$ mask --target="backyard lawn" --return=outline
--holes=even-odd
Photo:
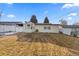
[[[5,36],[0,36],[0,55],[3,56],[68,56],[75,55],[73,56],[79,55],[79,38],[65,35],[63,34],[48,33],[17,33],[17,34]]]

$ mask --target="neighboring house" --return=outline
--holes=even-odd
[[[10,22],[6,21],[5,23],[5,21],[1,21],[0,24],[0,34],[8,33],[15,32],[13,33],[18,32],[22,32],[23,28],[22,30],[23,23],[21,22]]]
[[[65,34],[74,36],[78,36],[79,38],[79,26],[77,25],[66,25],[62,26],[62,27],[61,31]]]
[[[74,36],[75,35],[79,37],[79,25],[63,25],[57,24],[43,23],[37,23],[35,24],[31,22],[24,22],[26,23],[18,22],[0,22],[0,34],[10,33],[23,32],[30,32],[28,33],[33,32],[44,32],[53,33],[57,33],[61,32],[65,34]]]

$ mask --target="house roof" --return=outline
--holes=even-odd
[[[79,28],[79,25],[63,25],[65,26],[62,25],[63,28]]]
[[[51,25],[58,26],[62,26],[64,28],[79,28],[79,25],[65,25],[57,24],[45,23],[37,23],[34,25]],[[4,21],[0,21],[0,25],[12,25],[23,24],[22,22],[16,22]]]
[[[49,25],[60,26],[60,24],[56,24],[46,23],[36,23],[36,25]]]
[[[24,24],[21,22],[14,22],[4,21],[0,21],[0,25],[11,25],[20,24]]]
[[[79,25],[65,25],[57,24],[53,24],[49,23],[51,24],[47,23],[38,23],[35,25],[51,25],[58,26],[62,26],[64,28],[79,28]]]

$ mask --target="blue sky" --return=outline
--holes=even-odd
[[[79,22],[79,10],[78,12],[79,8],[79,4],[71,3],[0,3],[0,12],[2,9],[2,14],[0,22],[1,21],[24,21],[22,22],[26,21],[30,21],[30,19],[33,14],[37,16],[38,22],[41,23],[43,22],[45,17],[47,16],[51,24],[52,23],[57,23],[55,24],[59,23],[59,20],[63,18],[64,19],[68,21],[68,24],[72,24],[76,22]]]

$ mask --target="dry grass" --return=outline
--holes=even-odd
[[[68,35],[59,34],[45,33],[29,33],[31,34],[27,33],[29,34],[23,33],[18,33],[18,34],[7,36],[0,36],[0,55],[9,56],[19,56],[17,55],[22,56],[29,56],[27,55],[34,56],[32,55],[39,56],[37,55],[46,56],[53,56],[51,55],[56,56],[60,56],[67,55],[65,56],[69,55],[67,56],[72,55],[79,55],[79,38],[67,36]]]

